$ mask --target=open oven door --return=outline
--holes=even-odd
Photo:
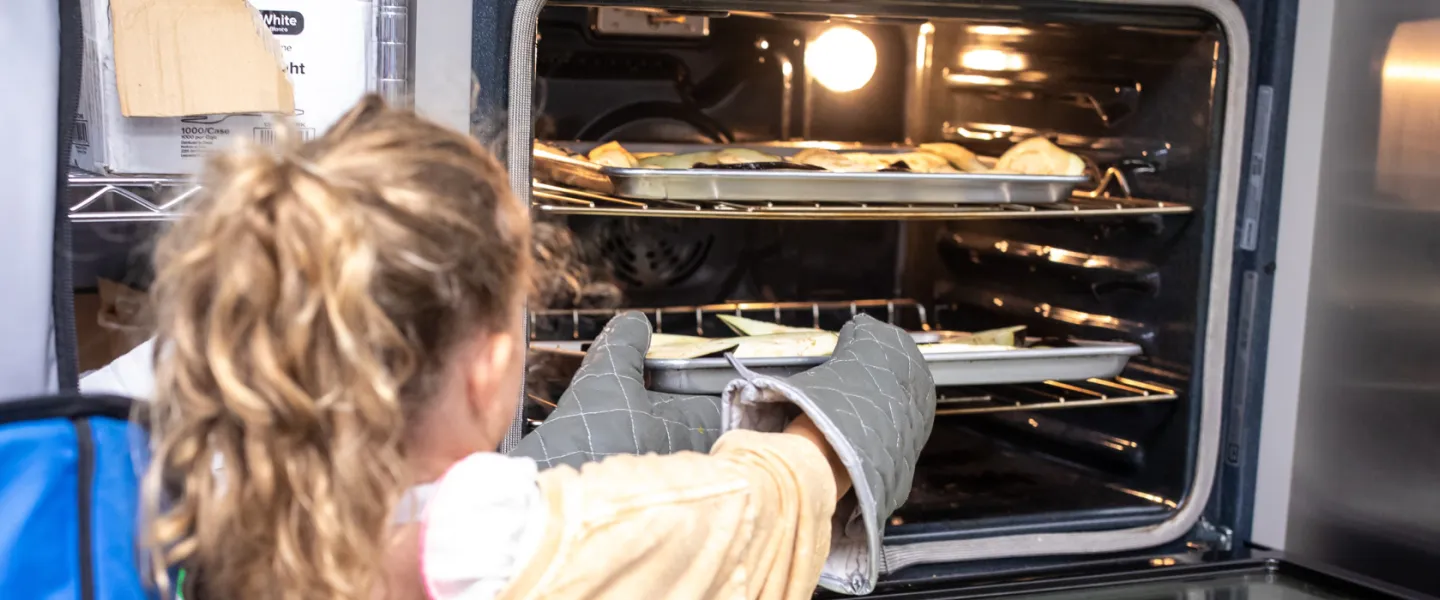
[[[1025,598],[1029,600],[1146,600],[1208,598],[1284,598],[1296,600],[1333,600],[1355,598],[1426,600],[1430,597],[1340,569],[1314,565],[1274,553],[1257,553],[1224,560],[1178,563],[1175,559],[1158,558],[1101,565],[1087,565],[1049,571],[1043,574],[1009,580],[969,581],[963,584],[923,583],[882,586],[872,598],[927,600],[973,598]]]

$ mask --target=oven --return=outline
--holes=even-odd
[[[1251,553],[1256,545],[1317,555],[1420,588],[1429,584],[1416,542],[1380,565],[1348,555],[1342,541],[1362,537],[1342,516],[1357,513],[1364,490],[1319,484],[1328,463],[1362,472],[1397,456],[1371,453],[1374,443],[1331,444],[1284,414],[1289,349],[1305,330],[1286,311],[1303,311],[1309,283],[1286,272],[1323,244],[1293,183],[1340,171],[1317,157],[1342,116],[1313,106],[1339,85],[1311,72],[1342,71],[1360,87],[1436,73],[1440,53],[1410,47],[1407,71],[1388,69],[1390,23],[1424,18],[1419,1],[1349,14],[1327,2],[1224,0],[676,0],[639,2],[376,0],[375,89],[455,127],[467,127],[506,158],[517,196],[530,203],[541,241],[570,256],[566,282],[537,296],[525,318],[531,349],[517,435],[543,419],[565,386],[576,355],[617,310],[640,309],[661,333],[713,337],[730,335],[723,316],[832,331],[862,311],[923,335],[1024,326],[1025,360],[932,362],[932,372],[945,372],[934,428],[908,501],[887,525],[881,595],[940,598],[1095,588],[1129,596],[1111,584],[1141,585],[1137,597],[1245,593],[1293,577],[1332,589],[1407,598],[1408,592]],[[812,148],[877,154],[913,152],[923,144],[951,143],[975,153],[986,166],[1020,142],[1041,137],[1082,160],[1082,175],[1065,179],[892,171],[843,176],[798,169],[689,173],[616,171],[585,164],[591,149],[615,141],[633,155],[745,148],[784,158]],[[95,177],[75,173],[64,201],[75,226],[76,287],[127,267],[116,263],[184,202],[189,185],[173,177]],[[1432,282],[1423,209],[1364,212],[1346,203],[1328,213],[1332,223],[1363,223],[1376,239],[1330,247],[1341,267],[1410,269],[1394,281]],[[1433,381],[1381,352],[1428,312],[1404,302],[1407,319],[1332,374],[1369,359],[1394,382],[1362,399],[1433,399]],[[1273,526],[1292,505],[1289,456],[1302,448],[1330,462],[1295,456],[1295,488],[1331,493],[1330,512],[1312,510],[1301,538]],[[1341,130],[1353,138],[1407,134],[1390,148],[1419,148],[1424,130],[1362,121]],[[681,387],[711,376],[703,359],[650,371]],[[1434,409],[1379,411],[1347,405],[1354,424],[1381,415],[1423,421]],[[1437,481],[1413,463],[1381,482]],[[1400,314],[1382,308],[1350,328],[1357,331]],[[1346,13],[1358,42],[1328,35]],[[1429,330],[1405,338],[1418,348],[1434,347]],[[1326,522],[1344,523],[1345,536],[1324,538]],[[1216,587],[1189,585],[1223,576],[1242,579]],[[1354,434],[1328,412],[1329,431]],[[1295,168],[1286,150],[1316,160]],[[1389,457],[1346,462],[1345,452]],[[1413,177],[1397,195],[1423,190]],[[1343,293],[1331,309],[1355,309]],[[1371,535],[1364,548],[1392,548]]]
[[[509,37],[506,131],[513,188],[531,199],[534,217],[581,250],[575,288],[537,302],[528,315],[533,360],[526,395],[528,422],[538,422],[567,380],[548,351],[582,345],[619,309],[639,309],[664,333],[718,336],[728,315],[832,331],[861,311],[916,331],[979,331],[1021,325],[1033,344],[1069,348],[1132,348],[1116,367],[1068,371],[1042,357],[1019,367],[981,362],[972,373],[942,378],[938,362],[939,412],[909,499],[888,524],[884,565],[895,577],[924,566],[982,562],[1001,570],[1037,557],[1086,557],[1233,546],[1233,531],[1213,510],[1226,433],[1235,300],[1241,295],[1236,253],[1259,233],[1241,209],[1247,170],[1247,115],[1253,100],[1251,36],[1240,8],[1228,1],[1174,3],[942,3],[687,2],[668,4],[519,3]],[[897,172],[830,182],[829,173],[795,170],[686,176],[654,170],[584,168],[586,151],[612,140],[636,155],[743,147],[791,157],[796,148],[912,150],[923,143],[954,142],[986,160],[1034,136],[1046,138],[1085,161],[1082,181],[1047,189],[1037,177],[951,178]]]

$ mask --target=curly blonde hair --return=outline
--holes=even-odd
[[[372,598],[383,583],[383,553],[391,514],[408,482],[404,460],[406,428],[426,406],[450,352],[463,339],[507,326],[528,286],[532,259],[528,212],[510,192],[503,166],[475,140],[367,97],[321,138],[299,145],[292,136],[278,150],[249,146],[210,159],[191,213],[158,241],[153,299],[157,328],[156,395],[151,418],[154,452],[144,485],[149,516],[144,542],[158,580],[174,565],[185,565],[201,574],[200,598]],[[217,454],[224,468],[211,469]]]

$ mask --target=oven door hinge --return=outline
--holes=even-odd
[[[1203,550],[1217,550],[1223,552],[1229,552],[1233,546],[1233,532],[1229,527],[1215,525],[1202,517],[1194,528],[1194,538],[1190,545]]]

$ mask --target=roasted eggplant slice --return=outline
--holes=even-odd
[[[647,168],[668,169],[692,169],[696,164],[717,163],[717,152],[706,151],[681,154],[665,154],[650,156],[639,161],[639,166]]]
[[[961,171],[981,173],[990,170],[984,164],[980,162],[975,154],[967,149],[957,144],[946,142],[939,143],[924,143],[919,146],[920,151],[938,156],[946,160],[955,168]]]
[[[891,155],[889,159],[896,161],[903,161],[908,167],[910,171],[920,173],[955,173],[960,172],[949,164],[945,158],[927,152],[909,152],[904,154]],[[882,158],[887,155],[878,155]]]
[[[714,162],[721,164],[769,163],[778,162],[783,162],[783,159],[777,156],[751,149],[745,148],[727,148],[716,153],[716,157]]]
[[[795,163],[816,166],[830,171],[841,172],[873,172],[880,167],[861,163],[856,161],[850,156],[824,149],[808,148],[797,153],[790,160]]]
[[[698,163],[692,166],[697,169],[736,170],[748,170],[752,171],[771,170],[825,171],[826,169],[816,166],[779,161],[775,162],[762,162],[727,164],[710,164]]]

